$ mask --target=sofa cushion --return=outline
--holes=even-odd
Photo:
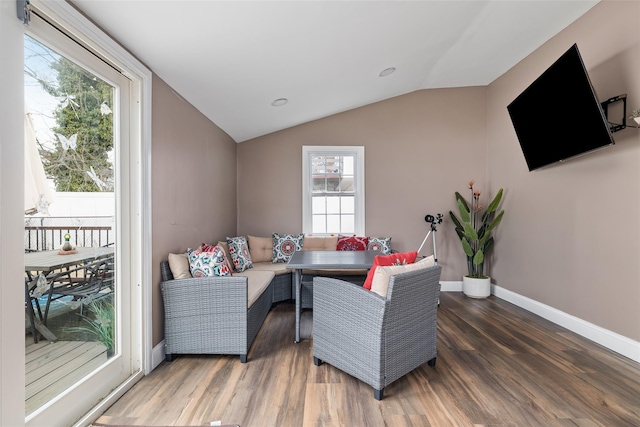
[[[431,267],[435,265],[434,257],[432,255],[412,264],[389,266],[380,266],[376,268],[371,287],[371,291],[376,293],[385,298],[387,298],[390,277],[394,275],[401,274],[406,272],[418,270]]]
[[[272,258],[273,250],[273,241],[271,237],[259,237],[248,235],[247,238],[249,250],[251,257],[252,262],[255,267],[255,263],[269,261],[267,262],[271,262]]]
[[[391,254],[391,237],[369,237],[367,246],[367,250],[378,251],[386,255]]]
[[[371,290],[372,283],[376,269],[380,266],[385,266],[409,264],[414,263],[417,257],[417,251],[410,252],[398,253],[387,255],[375,255],[373,264],[369,271],[363,286],[366,289]]]
[[[272,263],[284,263],[288,261],[295,251],[301,251],[304,238],[304,234],[285,234],[273,233],[272,237],[273,243]]]
[[[353,235],[355,236],[338,236],[337,247],[336,249],[339,251],[351,251],[366,250],[368,242],[368,237]]]
[[[188,254],[184,253],[178,254],[174,254],[170,253],[168,256],[169,267],[174,278],[175,279],[189,278],[192,277],[190,269]]]
[[[247,277],[247,307],[250,308],[268,287],[275,275],[272,271],[250,269],[240,273],[235,273],[234,276],[238,276]]]
[[[317,237],[309,236],[305,236],[303,243],[303,250],[308,250],[335,251],[337,248],[338,236]]]
[[[194,250],[189,252],[189,264],[191,276],[196,277],[219,276],[231,276],[231,271],[225,258],[223,249],[217,246],[215,246],[212,251],[206,251]]]
[[[253,262],[253,269],[256,270],[269,271],[274,272],[276,276],[284,274],[292,273],[292,270],[288,269],[286,263],[273,263],[270,261],[268,262]]]
[[[246,239],[243,235],[238,237],[227,237],[228,248],[231,258],[234,270],[237,272],[242,272],[253,267],[251,258]]]

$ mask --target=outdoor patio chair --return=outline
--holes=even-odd
[[[66,296],[72,296],[74,301],[81,301],[80,312],[82,315],[83,305],[86,299],[92,299],[102,295],[107,294],[113,291],[114,277],[114,257],[108,257],[87,263],[75,268],[63,271],[51,277],[54,285],[52,292],[56,299]]]
[[[425,363],[435,367],[436,355],[436,327],[441,265],[430,267],[390,276],[388,292],[386,298],[353,283],[329,278],[315,277],[313,289],[313,356],[316,367],[325,362],[374,387],[374,397],[378,400],[382,399],[385,387]]]

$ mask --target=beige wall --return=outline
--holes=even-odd
[[[392,236],[392,248],[403,250],[417,250],[430,227],[424,220],[425,214],[445,213],[445,222],[438,228],[437,245],[438,256],[443,266],[443,280],[460,280],[464,272],[465,258],[448,216],[448,211],[454,208],[454,191],[465,191],[468,179],[476,179],[481,189],[485,176],[486,152],[486,89],[477,87],[420,91],[363,107],[241,143],[238,147],[238,233],[267,236],[274,232],[297,233],[302,231],[302,210],[301,166],[303,145],[353,145],[365,147],[366,213],[366,234],[370,236]],[[421,253],[427,255],[433,253],[430,240]]]
[[[616,145],[556,166],[533,172],[528,171],[505,106],[573,44],[577,43],[597,94],[601,100],[624,93],[628,93],[628,110],[640,107],[640,2],[605,1],[600,4],[489,86],[488,93],[488,181],[493,191],[499,186],[505,186],[505,218],[497,233],[492,276],[498,285],[634,340],[640,340],[640,227],[640,129],[627,129],[614,134]],[[580,119],[571,117],[571,111],[567,111],[567,126],[580,126]]]
[[[154,75],[153,81],[152,174],[152,245],[153,279],[153,345],[157,345],[163,338],[163,309],[159,284],[160,280],[159,265],[162,260],[166,260],[168,253],[183,252],[189,247],[198,247],[202,242],[216,241],[236,232],[236,143],[224,132],[192,106],[174,93],[166,83]]]

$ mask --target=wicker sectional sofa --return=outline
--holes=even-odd
[[[247,363],[247,354],[269,311],[274,304],[294,298],[291,270],[287,269],[287,263],[271,263],[272,248],[269,238],[248,236],[247,239],[253,267],[227,277],[191,277],[175,278],[169,260],[161,261],[161,289],[165,313],[165,360],[170,361],[178,354],[216,354],[239,355],[242,363]],[[301,302],[302,309],[312,307],[313,288],[313,277],[320,275],[344,278],[346,273],[339,271],[303,271]],[[315,237],[310,239],[305,238],[304,250],[336,250],[337,237]],[[368,270],[350,270],[351,281],[362,284]],[[217,244],[224,247],[224,241]]]

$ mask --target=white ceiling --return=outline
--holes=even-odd
[[[375,102],[422,89],[487,85],[595,5],[599,1],[479,1],[284,1],[72,0],[74,4],[129,50],[177,92],[238,142]],[[381,70],[394,66],[397,71],[386,77],[378,77]],[[278,98],[287,98],[289,103],[275,108],[270,103]]]

